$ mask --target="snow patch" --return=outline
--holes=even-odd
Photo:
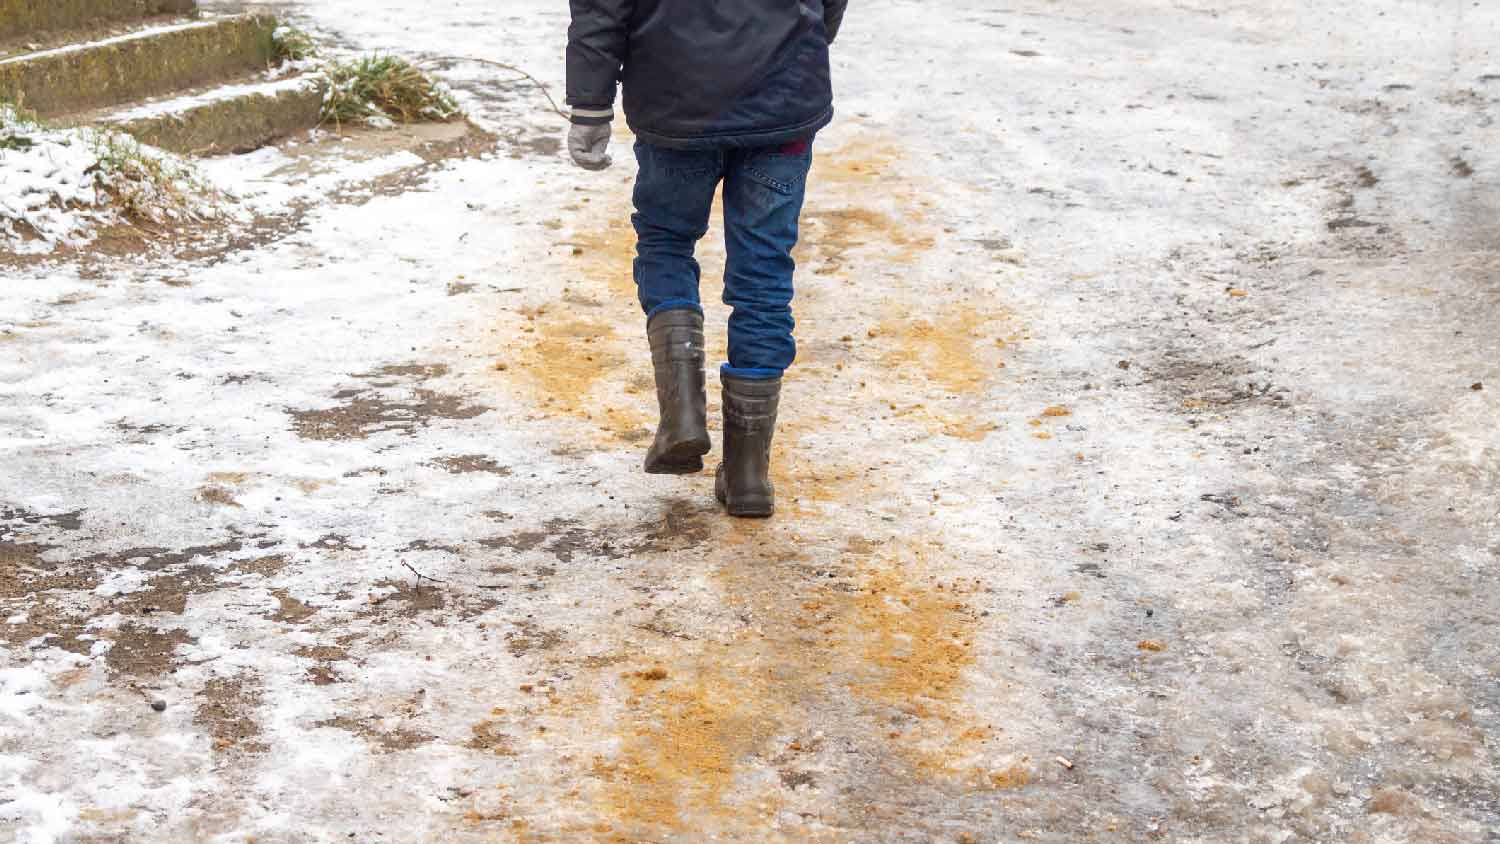
[[[0,723],[27,718],[28,714],[41,705],[42,699],[39,693],[45,690],[49,684],[47,675],[33,664],[19,667],[0,669]]]
[[[145,590],[151,578],[146,572],[138,569],[129,569],[114,574],[94,589],[94,594],[103,597],[113,597]]]
[[[355,162],[337,157],[308,166],[272,147],[245,155],[227,157],[201,162],[200,168],[211,182],[227,196],[239,202],[242,212],[270,215],[285,213],[299,206],[323,202],[329,196],[342,193],[347,195],[347,188],[370,183],[386,176],[423,165],[425,160],[409,150]],[[313,171],[304,178],[288,178],[292,171],[300,166],[307,166]]]
[[[18,254],[44,254],[62,246],[86,247],[99,228],[124,221],[132,214],[157,223],[211,217],[215,213],[204,186],[198,183],[190,166],[174,156],[115,133],[88,129],[54,129],[37,124],[9,105],[0,105],[0,240]]]
[[[50,251],[55,245],[82,242],[84,232],[101,217],[94,209],[101,201],[97,171],[98,156],[85,133],[73,130],[48,130],[24,120],[9,106],[0,106],[0,233],[18,241],[23,228],[41,240],[36,250],[28,250],[25,243],[14,244],[19,251]]]

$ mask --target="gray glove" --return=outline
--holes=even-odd
[[[568,147],[573,160],[578,166],[591,171],[601,171],[611,166],[612,160],[607,151],[611,135],[611,125],[607,123],[591,125],[574,123],[571,127],[568,137]]]

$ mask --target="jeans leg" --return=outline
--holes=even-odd
[[[638,141],[635,150],[640,169],[633,194],[636,211],[631,218],[638,236],[634,275],[640,301],[648,319],[658,313],[681,308],[702,311],[699,299],[700,266],[694,257],[695,244],[706,234],[714,196],[723,171],[723,155],[717,151],[691,152],[664,149]]]
[[[723,373],[739,378],[766,379],[779,377],[795,360],[794,321],[791,308],[795,263],[791,253],[797,242],[800,218],[812,156],[810,146],[745,150],[729,154],[725,170],[724,210],[727,259],[725,277],[724,302],[733,308],[729,323],[729,361]]]

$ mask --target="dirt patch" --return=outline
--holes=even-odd
[[[345,682],[337,667],[339,663],[352,661],[351,657],[344,647],[333,645],[302,646],[293,651],[293,656],[314,661],[314,665],[307,670],[307,677],[314,685],[323,686]]]
[[[178,615],[184,612],[189,598],[195,594],[212,591],[217,582],[217,571],[206,566],[192,565],[176,571],[161,573],[151,579],[147,588],[130,592],[112,599],[110,603],[110,610],[129,616],[148,616],[158,614]]]
[[[902,377],[917,378],[942,384],[950,394],[965,395],[979,389],[997,373],[1001,366],[997,350],[1015,338],[1005,338],[995,325],[1003,316],[983,313],[969,306],[957,306],[933,315],[932,319],[916,319],[909,315],[886,321],[871,331],[868,338],[884,350],[882,365]]]
[[[466,744],[468,748],[502,756],[513,756],[517,755],[515,738],[506,732],[504,725],[496,721],[485,721],[472,726],[472,739]]]
[[[15,646],[31,641],[81,654],[88,654],[97,638],[113,643],[104,660],[112,675],[145,678],[172,671],[176,646],[194,641],[182,629],[163,629],[149,620],[152,616],[182,614],[190,596],[215,589],[219,573],[207,565],[192,565],[190,561],[241,550],[242,541],[233,541],[172,551],[160,548],[134,548],[123,551],[96,554],[65,562],[45,562],[40,555],[54,547],[35,543],[0,542],[0,612],[23,615],[21,623],[0,625],[0,642]],[[131,570],[156,573],[143,588],[108,597],[105,607],[89,611],[80,610],[78,601],[61,597],[95,591],[112,573]],[[125,616],[125,623],[115,631],[97,636],[87,631],[90,618],[115,613]],[[71,516],[58,524],[72,524]]]
[[[181,628],[161,630],[137,623],[125,623],[107,638],[112,644],[104,659],[112,676],[139,679],[156,678],[175,670],[176,661],[175,654],[178,646],[197,642]]]
[[[524,621],[517,624],[517,629],[505,635],[507,649],[513,656],[522,657],[534,651],[544,652],[552,650],[563,644],[567,640],[560,631],[543,629],[532,621]]]
[[[99,279],[112,277],[118,274],[121,259],[155,258],[176,255],[188,260],[222,251],[225,247],[218,245],[233,239],[227,229],[226,218],[215,220],[147,226],[128,221],[95,228],[92,241],[79,245],[69,243],[58,246],[50,253],[17,254],[9,249],[0,253],[0,267],[21,270],[33,270],[57,263],[66,263],[77,268],[82,279]]]
[[[617,340],[615,329],[608,321],[576,318],[572,315],[542,315],[533,321],[533,342],[524,371],[536,380],[542,408],[600,422],[609,430],[632,430],[639,427],[638,412],[620,425],[611,425],[611,412],[620,413],[625,409],[611,406],[593,395],[597,382],[607,374],[622,367],[625,361],[624,355],[613,346]]]
[[[376,582],[373,587],[378,590],[392,590],[383,595],[372,596],[369,606],[358,614],[360,618],[391,618],[412,619],[431,613],[441,613],[435,623],[441,625],[449,618],[467,620],[488,612],[501,605],[502,601],[479,591],[454,587],[443,583],[413,578],[409,580],[384,579]]]
[[[462,554],[461,549],[457,546],[438,543],[428,540],[413,540],[401,549],[404,552],[437,552],[451,554],[457,556]]]
[[[123,419],[115,421],[113,427],[126,436],[126,441],[132,443],[144,443],[161,435],[175,435],[184,433],[187,429],[183,427],[173,427],[156,423],[141,425]]]
[[[197,491],[197,498],[206,503],[236,508],[243,508],[235,498],[233,492],[226,488],[217,486],[204,486]]]
[[[795,790],[800,787],[813,788],[817,786],[817,778],[813,773],[805,771],[797,771],[784,769],[777,772],[783,786],[790,790]]]
[[[553,537],[554,533],[550,530],[525,531],[479,540],[479,544],[485,548],[500,550],[509,550],[523,553],[535,549]],[[549,528],[561,528],[567,522],[558,521],[549,523]]]
[[[586,527],[580,522],[569,520],[556,520],[547,524],[553,534],[544,549],[561,563],[572,563],[576,556],[589,556],[612,560],[628,558],[634,554],[626,535],[608,528],[598,529]]]
[[[649,840],[661,834],[686,832],[698,813],[734,817],[739,813],[724,805],[724,796],[740,763],[754,756],[778,728],[777,719],[762,708],[758,688],[747,688],[739,682],[719,686],[712,681],[719,678],[703,677],[669,685],[633,678],[626,682],[629,726],[620,755],[615,761],[599,760],[591,772],[607,785],[603,808],[614,821],[624,826],[626,833],[612,840],[627,841],[642,835]],[[748,816],[738,815],[745,828],[759,828],[760,814],[750,809]]]
[[[401,726],[391,729],[383,728],[380,717],[372,716],[357,719],[346,716],[340,716],[336,718],[317,722],[314,727],[340,729],[360,737],[380,752],[387,753],[409,750],[431,743],[437,737]]]
[[[869,574],[856,601],[857,608],[841,635],[848,647],[864,647],[864,664],[877,670],[850,686],[851,693],[892,714],[905,715],[898,745],[923,769],[959,777],[976,773],[964,770],[976,743],[993,735],[987,726],[973,723],[959,700],[963,672],[973,663],[973,633],[977,616],[966,607],[964,598],[978,589],[972,584],[934,582],[912,577],[913,569],[903,566],[883,566]],[[901,555],[919,561],[923,552],[914,549]]]
[[[288,624],[300,624],[318,613],[318,608],[313,607],[290,595],[284,590],[273,590],[272,595],[277,598],[279,605],[278,609],[269,616],[272,620]]]
[[[0,506],[0,524],[3,524],[7,532],[18,527],[36,528],[66,531],[76,531],[82,528],[82,511],[54,514],[39,514],[18,507]]]
[[[739,772],[756,763],[786,764],[788,746],[775,739],[803,731],[807,711],[841,711],[840,720],[864,730],[837,738],[841,756],[852,747],[882,760],[882,778],[907,777],[928,787],[949,783],[956,789],[993,789],[980,752],[994,732],[963,704],[964,672],[973,664],[972,639],[977,617],[964,603],[973,585],[938,582],[929,572],[923,546],[889,543],[854,571],[827,572],[802,565],[795,551],[769,559],[749,531],[723,540],[724,557],[715,575],[727,605],[745,624],[743,631],[709,643],[664,638],[636,656],[652,658],[651,667],[619,675],[618,755],[597,759],[590,772],[604,785],[598,810],[610,819],[617,841],[659,840],[707,825],[758,829],[775,810],[776,793],[745,789]],[[816,780],[802,763],[789,769],[781,788],[816,787]]]
[[[0,644],[18,649],[32,641],[42,647],[55,647],[68,652],[83,655],[90,654],[96,637],[87,630],[87,618],[78,615],[75,608],[68,604],[43,597],[33,597],[21,602],[5,599],[0,605],[0,614],[8,617],[18,615],[25,619],[17,623],[0,623]],[[4,588],[5,575],[0,572],[0,588]]]
[[[869,134],[860,136],[832,152],[817,156],[809,183],[809,206],[803,217],[804,233],[795,254],[800,264],[810,267],[815,274],[855,277],[880,275],[894,264],[908,267],[936,245],[936,237],[926,220],[931,203],[902,169],[905,158],[901,143],[891,138]],[[850,197],[878,197],[884,207],[871,205],[847,206]],[[900,209],[899,219],[885,209]]]
[[[123,551],[94,554],[78,559],[74,565],[98,568],[108,571],[131,568],[154,572],[191,562],[200,557],[216,557],[235,553],[244,549],[244,542],[238,538],[211,545],[187,547],[176,551],[158,547],[143,547],[127,549]]]
[[[863,263],[895,263],[909,265],[935,246],[935,238],[924,235],[913,235],[911,226],[881,211],[868,208],[847,208],[830,210],[811,210],[802,217],[807,233],[804,246],[799,246],[800,260],[807,260],[817,275],[855,274]],[[859,253],[868,248],[879,255],[878,259],[861,258]]]
[[[347,681],[331,667],[324,665],[317,665],[307,670],[307,680],[316,686],[326,686]]]
[[[491,458],[485,455],[464,455],[458,456],[435,459],[431,464],[454,474],[479,473],[493,474],[502,477],[509,477],[512,473],[511,468],[499,464]]]
[[[378,589],[393,589],[392,593],[372,600],[372,606],[380,608],[383,614],[390,613],[404,617],[413,617],[422,613],[444,609],[447,605],[447,598],[438,584],[422,585],[408,581],[384,579],[373,584]]]
[[[1152,383],[1165,390],[1178,404],[1178,410],[1190,413],[1227,409],[1256,403],[1285,408],[1290,402],[1289,390],[1270,383],[1269,375],[1262,373],[1245,358],[1237,356],[1216,360],[1199,360],[1194,349],[1174,349],[1166,352],[1160,360],[1144,367],[1147,376],[1144,383]]]
[[[630,525],[587,527],[582,520],[560,518],[547,521],[541,530],[528,530],[482,540],[478,543],[485,548],[509,550],[522,553],[540,550],[562,563],[572,563],[577,557],[595,557],[612,560],[687,550],[701,546],[711,540],[718,511],[698,501],[672,499],[664,502],[660,516]]]
[[[20,542],[0,539],[0,600],[18,599],[25,596],[30,590],[22,587],[37,582],[42,578],[42,572],[52,569],[53,565],[43,560],[41,556],[59,546],[33,542]],[[34,589],[48,588],[38,585]]]
[[[237,574],[249,574],[269,577],[278,573],[284,569],[290,564],[290,560],[284,555],[269,555],[248,560],[233,563],[226,571]]]
[[[269,748],[258,739],[264,731],[254,716],[262,701],[262,694],[258,680],[237,676],[229,678],[214,678],[196,696],[196,709],[194,723],[208,732],[213,740],[213,749],[219,752],[238,751],[249,754],[263,753]]]
[[[641,534],[640,539],[631,547],[634,554],[645,554],[668,553],[688,550],[702,546],[711,540],[720,515],[717,507],[705,507],[702,502],[683,498],[676,498],[665,501],[659,518],[640,523],[637,527]]]
[[[485,353],[497,358],[492,370],[533,394],[543,413],[586,420],[616,440],[636,434],[647,422],[647,406],[640,395],[615,393],[624,380],[619,373],[627,361],[625,342],[645,343],[642,335],[621,335],[616,326],[627,324],[624,315],[632,312],[636,293],[630,269],[635,250],[635,237],[624,196],[616,190],[601,194],[560,196],[558,206],[539,211],[539,218],[588,215],[567,238],[554,244],[558,274],[572,280],[554,302],[522,311],[523,323],[514,328],[519,340],[500,345],[491,340]]]
[[[338,391],[332,398],[339,404],[327,409],[287,409],[295,433],[301,438],[311,440],[361,440],[380,433],[391,432],[409,436],[439,420],[463,420],[475,418],[491,409],[472,403],[464,397],[443,393],[420,386],[447,373],[446,367],[439,365],[409,364],[388,366],[373,373],[353,375],[366,383],[362,386]]]
[[[311,543],[299,546],[304,549],[310,548],[337,552],[348,551],[361,551],[366,546],[357,546],[353,544],[349,537],[341,534],[331,533],[323,536]]]

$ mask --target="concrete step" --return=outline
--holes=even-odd
[[[242,15],[152,27],[122,36],[0,60],[0,99],[19,103],[45,117],[126,104],[267,68],[274,60],[273,34],[277,21],[267,16]]]
[[[126,109],[89,116],[80,121],[118,129],[147,144],[185,155],[212,155],[251,150],[319,124],[327,83],[321,76],[302,76],[289,79],[235,84],[133,106]]]
[[[34,38],[46,33],[60,31],[78,31],[104,24],[142,20],[159,15],[189,15],[197,12],[197,0],[0,0],[0,41],[16,38]]]

